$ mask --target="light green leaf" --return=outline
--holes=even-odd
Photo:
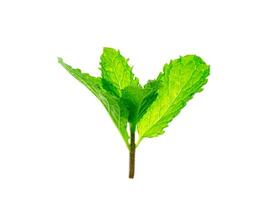
[[[149,81],[143,88],[140,86],[130,86],[126,88],[122,91],[122,95],[121,100],[127,108],[129,111],[129,117],[128,121],[134,126],[136,126],[137,122],[138,122],[155,99],[157,95],[158,83],[158,81]]]
[[[147,110],[155,100],[158,94],[158,90],[160,85],[160,81],[156,80],[151,80],[147,82],[147,83],[144,87],[143,97],[142,102],[140,106],[140,109],[138,115],[138,121],[140,120],[147,111]]]
[[[160,74],[157,80],[161,82],[160,87],[158,91],[158,95],[156,99],[148,109],[138,123],[139,142],[145,137],[154,137],[164,133],[164,128],[168,127],[168,124],[181,110],[192,97],[196,93],[202,91],[202,86],[206,84],[209,73],[209,67],[201,58],[194,55],[188,55],[172,61],[164,66],[163,73]]]
[[[80,69],[74,69],[69,65],[65,63],[64,63],[62,58],[58,58],[58,62],[72,75],[89,89],[102,103],[110,115],[112,119],[122,136],[127,146],[129,147],[129,145],[128,141],[129,137],[127,131],[127,126],[128,114],[129,114],[127,110],[124,106],[122,106],[120,101],[119,98],[114,95],[111,94],[103,88],[102,82],[101,78],[97,78],[90,75],[86,73],[82,73]],[[106,84],[108,84],[107,81]]]
[[[140,86],[128,86],[130,87],[126,87],[122,92],[122,95],[121,100],[128,110],[129,112],[129,116],[128,121],[134,125],[135,124],[136,126],[136,122],[140,106],[143,99],[143,88]]]
[[[137,86],[139,85],[139,81],[134,75],[132,71],[132,69],[128,64],[128,59],[126,59],[121,55],[119,51],[112,48],[104,48],[101,57],[101,61],[100,63],[101,67],[100,69],[102,73],[102,77],[104,81],[108,81],[112,86],[113,91],[117,96],[121,96],[122,94],[122,90],[127,87],[130,86]]]

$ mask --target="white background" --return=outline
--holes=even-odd
[[[29,1],[0,0],[0,7],[0,200],[52,200],[119,199],[218,200],[267,200],[267,130],[266,125],[267,57],[266,1],[225,1],[195,1],[191,0],[177,1],[164,0],[160,1],[111,1],[106,0],[86,1]],[[166,134],[154,139],[145,139],[137,150],[136,175],[134,180],[128,180],[128,153],[120,135],[103,107],[89,91],[63,69],[57,62],[57,56],[63,57],[67,63],[80,68],[96,76],[100,74],[99,68],[99,57],[104,46],[119,48],[122,54],[129,58],[135,73],[143,83],[156,77],[161,70],[164,63],[185,54],[198,54],[211,66],[211,74],[208,83],[202,93],[196,95],[166,130]]]

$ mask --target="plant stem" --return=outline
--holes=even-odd
[[[129,162],[129,178],[133,179],[134,178],[135,164],[135,147],[136,149],[135,142],[135,130],[136,126],[132,124],[131,123],[130,130],[130,145]]]

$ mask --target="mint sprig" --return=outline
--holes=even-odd
[[[169,64],[165,64],[163,71],[155,80],[151,80],[143,86],[141,86],[137,77],[133,74],[132,69],[128,64],[128,60],[121,55],[119,51],[112,48],[104,48],[101,57],[101,77],[95,77],[83,72],[79,69],[75,69],[64,62],[62,58],[58,58],[58,62],[72,75],[89,89],[100,101],[106,109],[121,135],[129,151],[130,160],[129,171],[129,178],[134,178],[135,154],[136,148],[144,138],[149,138],[158,136],[164,133],[164,130],[173,119],[193,96],[194,94],[203,90],[203,85],[207,84],[207,78],[211,68],[199,57],[195,55],[187,55],[171,61]],[[138,138],[137,142],[135,141],[136,135],[136,129],[138,133]]]

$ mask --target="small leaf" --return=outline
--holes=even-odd
[[[112,85],[113,91],[117,96],[121,96],[122,94],[122,90],[129,86],[137,86],[139,85],[139,81],[134,75],[132,71],[132,69],[128,64],[128,60],[123,57],[118,50],[116,50],[112,48],[105,48],[103,49],[103,53],[101,56],[101,61],[100,63],[101,67],[100,69],[102,73],[102,77],[104,81],[107,81]]]
[[[158,86],[157,81],[149,81],[143,88],[140,86],[130,86],[126,88],[122,91],[122,95],[121,100],[127,108],[129,112],[129,118],[128,120],[134,127],[140,119],[144,114],[148,108],[156,98]]]
[[[122,95],[121,100],[123,103],[127,108],[129,112],[129,116],[128,121],[133,124],[137,124],[136,123],[137,118],[141,103],[143,99],[143,88],[140,86],[128,86],[130,87],[126,87],[122,92]]]
[[[151,80],[147,82],[147,83],[144,87],[144,91],[142,103],[141,102],[140,109],[138,115],[138,121],[140,120],[147,111],[148,107],[149,108],[156,98],[158,94],[158,90],[160,85],[160,81],[158,80]]]
[[[158,95],[156,99],[148,109],[138,123],[139,142],[145,137],[154,137],[164,133],[164,128],[166,128],[171,120],[175,117],[192,97],[196,93],[202,91],[202,86],[206,84],[209,73],[209,66],[205,64],[203,60],[199,57],[192,55],[188,55],[172,61],[164,66],[163,73],[160,74],[157,80],[160,81],[160,86],[158,90]]]

